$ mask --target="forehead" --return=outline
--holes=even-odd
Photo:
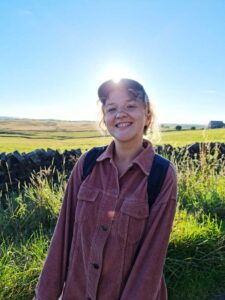
[[[122,88],[114,90],[109,93],[107,98],[105,104],[117,103],[118,102],[134,101],[135,99],[134,95],[128,91],[124,88]]]

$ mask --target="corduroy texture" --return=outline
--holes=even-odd
[[[168,243],[176,208],[177,189],[175,168],[170,165],[161,191],[150,211],[149,216],[147,193],[147,181],[154,154],[151,142],[144,140],[143,144],[144,148],[140,154],[135,158],[126,172],[119,177],[113,158],[114,141],[110,144],[106,150],[99,158],[91,174],[81,183],[82,170],[85,153],[81,157],[74,168],[69,180],[59,218],[54,233],[47,258],[36,289],[36,300],[57,300],[60,296],[64,300],[82,300],[86,299],[95,300],[167,300],[167,292],[163,274],[163,269]],[[138,246],[140,248],[137,256],[136,253]]]

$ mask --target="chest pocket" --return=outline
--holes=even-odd
[[[118,218],[118,236],[129,243],[133,244],[139,242],[144,232],[145,226],[149,215],[149,211],[148,202],[142,202],[141,203],[139,199],[132,200],[124,199],[124,201],[121,207]]]
[[[92,219],[97,213],[98,207],[98,199],[100,192],[100,191],[93,187],[85,185],[81,185],[77,196],[78,199],[77,204],[75,216],[75,222],[82,222],[88,219]]]

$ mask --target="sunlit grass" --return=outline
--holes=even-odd
[[[47,148],[58,149],[62,151],[66,150],[75,149],[81,149],[81,151],[85,151],[95,146],[100,146],[108,144],[112,139],[109,137],[104,137],[100,136],[96,138],[74,138],[56,139],[58,138],[52,139],[48,138],[42,139],[43,138],[34,139],[36,138],[28,139],[22,137],[18,138],[12,137],[8,138],[4,138],[0,137],[0,152],[12,152],[17,150],[22,153],[23,152],[28,152],[32,151],[36,149],[43,149],[47,150]]]
[[[4,240],[2,240],[1,245],[0,268],[0,299],[15,300],[23,300],[32,299],[34,292],[34,288],[44,263],[44,259],[49,245],[50,240],[48,236],[44,235],[42,231],[40,230],[31,235],[28,239],[21,239],[19,243],[16,244],[12,243],[8,243]]]
[[[28,152],[39,148],[48,149],[46,148],[58,149],[62,151],[66,149],[80,149],[84,152],[94,146],[99,146],[106,145],[111,142],[111,137],[102,136],[99,131],[91,131],[76,132],[72,131],[58,131],[54,132],[46,131],[25,131],[19,132],[17,131],[0,133],[0,152],[12,152],[16,150],[23,152]],[[178,146],[180,147],[197,142],[225,142],[225,129],[209,129],[205,130],[195,130],[173,131],[162,131],[160,140],[156,141],[155,144],[169,144],[175,147]]]
[[[216,295],[225,293],[225,232],[222,226],[222,221],[218,221],[217,219],[211,219],[209,215],[203,215],[200,222],[195,214],[188,214],[186,210],[178,210],[175,219],[169,247],[165,267],[165,272],[169,290],[169,299],[174,300],[192,300],[207,299],[211,300],[216,299]]]
[[[214,129],[194,130],[170,131],[161,133],[161,137],[160,144],[170,144],[175,147],[180,146],[178,147],[198,142],[225,142],[225,128],[221,128],[223,129]]]

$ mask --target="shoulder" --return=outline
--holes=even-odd
[[[173,200],[177,200],[177,174],[176,169],[172,162],[169,162],[169,166],[160,192],[158,198],[156,199],[155,206],[157,207],[158,205],[165,204],[172,201]]]
[[[95,164],[97,158],[104,152],[107,147],[108,146],[103,146],[101,147],[94,147],[90,149],[81,155],[76,162],[71,174],[72,178],[74,176],[80,175],[81,178],[84,171],[84,168],[89,168],[89,166]]]
[[[75,164],[70,175],[69,182],[74,180],[78,178],[80,178],[80,181],[83,173],[83,168],[85,159],[88,152],[88,151],[82,154],[81,155],[77,160],[75,163]]]
[[[176,183],[177,181],[177,173],[176,168],[172,162],[170,160],[169,163],[169,167],[167,173],[166,180],[170,180],[168,181]]]
[[[160,173],[164,173],[163,179],[164,177],[164,182],[170,181],[171,182],[176,182],[176,169],[174,165],[171,161],[164,157],[158,154],[155,154],[153,160],[152,167],[151,167],[153,172],[154,172],[153,174],[158,172],[158,175],[162,174]]]
[[[166,177],[165,179],[164,186],[165,189],[170,190],[170,198],[176,200],[177,198],[177,173],[176,168],[172,162],[170,162]]]

